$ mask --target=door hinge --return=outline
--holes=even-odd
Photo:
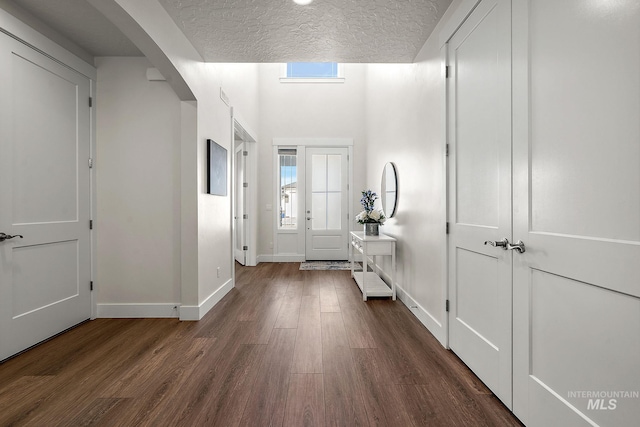
[[[243,182],[243,187],[246,188],[248,188],[249,185],[246,181],[244,184]]]
[[[450,230],[449,222],[446,222],[446,234],[449,234]]]
[[[245,251],[248,250],[248,246],[243,246],[243,250]]]
[[[348,192],[350,187],[348,183],[347,185],[347,191],[348,189]]]
[[[446,312],[449,312],[450,308],[449,300],[447,299],[445,304],[445,308]]]
[[[445,154],[448,158],[449,154],[450,146],[447,142],[445,149]]]
[[[93,281],[90,281],[90,291],[93,291],[94,290],[94,286]]]
[[[350,159],[350,157],[348,154],[347,156],[347,161],[351,160]]]
[[[243,214],[242,218],[244,219],[248,219],[248,214]]]
[[[93,228],[93,220],[89,220],[89,229],[92,230]]]
[[[445,78],[449,78],[450,76],[450,66],[446,65],[448,66],[445,66]]]
[[[89,101],[88,104],[89,102],[89,107],[91,108],[93,103],[92,101],[92,97],[89,97]]]
[[[248,156],[248,151],[243,151],[242,154],[244,156]]]
[[[89,158],[88,161],[88,166],[90,169],[93,168],[93,158]]]

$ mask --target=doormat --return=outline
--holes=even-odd
[[[301,262],[299,270],[351,270],[351,263],[348,261],[308,261],[306,262]],[[359,263],[355,263],[355,271],[362,271],[362,265]]]

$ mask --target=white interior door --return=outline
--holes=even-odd
[[[591,2],[587,8],[582,0],[514,2],[514,51],[521,55],[514,62],[514,130],[514,238],[524,240],[527,252],[514,255],[514,412],[529,426],[631,426],[640,423],[640,109],[640,4],[636,2]]]
[[[331,148],[307,148],[305,165],[306,171],[305,211],[306,233],[306,251],[305,256],[307,260],[348,260],[348,254],[348,148],[333,147]]]
[[[0,34],[0,217],[0,232],[23,236],[0,242],[0,361],[89,318],[91,314],[90,283],[90,180],[88,162],[90,151],[90,80],[7,36]]]
[[[246,214],[246,189],[244,185],[247,182],[245,173],[246,169],[245,143],[240,143],[236,145],[235,154],[236,173],[235,180],[236,189],[235,198],[235,219],[236,223],[235,244],[235,258],[241,265],[246,265],[246,234]]]
[[[450,72],[449,87],[449,140],[450,148],[449,205],[450,227],[449,254],[450,306],[449,321],[450,347],[507,406],[511,408],[512,394],[512,339],[511,335],[512,281],[511,273],[512,251],[484,244],[511,238],[511,89],[510,0],[483,0],[449,42],[448,51]]]

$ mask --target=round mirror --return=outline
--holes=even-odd
[[[395,163],[387,162],[383,170],[381,185],[381,198],[382,208],[385,215],[388,219],[396,215],[398,196],[397,173]]]

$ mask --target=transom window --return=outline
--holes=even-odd
[[[287,64],[287,69],[286,78],[335,78],[339,77],[338,72],[338,64],[335,62],[292,62]]]
[[[344,64],[340,64],[335,62],[291,62],[282,65],[282,73],[280,79],[281,83],[344,83]]]

